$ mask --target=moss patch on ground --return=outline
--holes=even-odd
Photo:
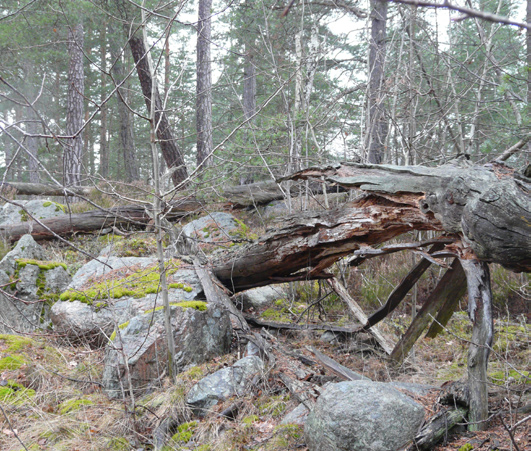
[[[72,412],[80,410],[83,406],[89,406],[95,404],[90,399],[70,399],[63,402],[58,406],[59,413],[62,415]]]
[[[0,402],[5,404],[20,405],[25,403],[31,398],[35,396],[35,390],[26,388],[22,385],[17,383],[12,380],[8,380],[6,386],[0,386]]]
[[[31,346],[35,345],[35,341],[29,338],[21,336],[15,335],[4,334],[0,334],[0,341],[4,342],[8,346],[7,351],[10,352],[17,352]]]

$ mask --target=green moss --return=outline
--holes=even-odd
[[[274,431],[274,436],[268,442],[266,445],[265,450],[270,451],[279,451],[289,449],[296,449],[302,440],[303,434],[303,426],[292,424],[278,425]]]
[[[0,340],[8,345],[7,352],[16,352],[21,350],[27,347],[35,345],[35,341],[29,338],[16,335],[0,334]]]
[[[87,406],[95,404],[91,400],[87,399],[70,399],[63,402],[58,406],[59,412],[62,415],[64,415],[71,412],[80,410],[83,406]]]
[[[8,380],[7,385],[0,387],[0,403],[4,403],[8,404],[19,405],[23,404],[31,398],[35,396],[35,391],[31,389],[28,389],[22,385],[17,383],[11,380]]]
[[[22,268],[28,265],[33,265],[38,266],[39,269],[44,271],[53,269],[60,266],[67,270],[67,266],[65,263],[50,261],[42,261],[31,259],[26,259],[22,258],[20,259],[16,259],[16,262],[19,267]]]
[[[469,443],[467,443],[459,448],[458,451],[471,451],[475,448]]]
[[[172,440],[177,443],[182,442],[187,443],[192,437],[194,432],[198,425],[197,421],[190,422],[184,423],[178,426],[177,432],[172,436]]]
[[[189,308],[193,308],[199,311],[207,311],[207,303],[202,301],[183,301],[181,302],[171,302],[169,306],[177,306],[185,309]],[[152,313],[158,311],[163,310],[164,306],[159,306],[153,309],[149,309],[144,312],[145,314]]]
[[[62,204],[55,202],[49,201],[47,201],[42,204],[44,208],[51,206],[51,205],[55,205],[55,211],[57,212],[61,211],[65,213],[66,213],[66,206]]]
[[[247,416],[242,419],[242,423],[246,425],[249,425],[255,422],[259,421],[259,417],[256,415],[251,415]]]
[[[524,342],[527,334],[526,330],[524,326],[518,326],[506,324],[501,323],[496,325],[496,337],[495,341],[493,345],[493,349],[497,352],[504,352],[514,347],[514,345],[522,342],[522,338]]]
[[[281,416],[285,412],[287,405],[287,403],[290,399],[289,395],[280,395],[276,396],[271,396],[259,401],[258,404],[258,408],[261,415],[270,415],[274,418]]]
[[[507,371],[498,371],[488,374],[494,384],[501,385],[505,385],[511,378],[514,384],[531,384],[531,373],[528,371],[522,371],[511,370]]]
[[[7,356],[1,359],[0,360],[0,371],[9,370],[14,370],[18,369],[27,363],[25,359],[18,355],[14,355],[16,356]]]
[[[129,325],[129,321],[126,322],[119,325],[118,326],[119,329],[122,330],[126,328]],[[113,341],[116,337],[116,331],[113,331],[113,332],[110,337],[110,340]]]
[[[28,213],[26,211],[21,209],[20,211],[19,209],[19,213],[21,217],[21,222],[27,222],[29,219]]]
[[[101,299],[117,299],[125,296],[139,298],[144,297],[148,294],[154,294],[160,292],[161,288],[160,283],[160,275],[158,271],[158,265],[154,264],[142,270],[136,272],[127,276],[118,276],[114,279],[107,279],[101,282],[94,283],[89,289],[82,291],[70,289],[60,295],[59,299],[63,301],[78,301],[92,305],[94,301]],[[170,278],[170,287],[174,284],[171,280],[171,275],[178,271],[179,261],[170,261],[165,264],[167,276]],[[185,291],[193,290],[183,284],[177,284],[182,286]]]

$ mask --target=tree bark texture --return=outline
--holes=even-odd
[[[488,407],[487,372],[488,359],[493,339],[494,327],[492,313],[492,296],[489,269],[487,263],[473,259],[461,260],[468,281],[469,315],[473,323],[472,337],[468,355],[468,386],[470,394],[469,430],[474,431],[483,430],[487,428]]]
[[[124,80],[125,74],[124,60],[125,58],[125,50],[121,53],[114,37],[113,36],[110,47],[111,57],[114,63],[112,67],[112,72],[115,84],[119,86],[116,92],[118,113],[119,117],[119,134],[125,170],[126,182],[136,181],[140,179],[134,138],[134,129],[133,116],[127,105],[129,97],[128,90],[129,80]],[[109,33],[114,35],[114,28],[109,25]]]
[[[466,249],[454,249],[466,257],[467,247],[482,261],[498,263],[516,272],[531,272],[531,242],[529,238],[531,219],[531,180],[518,174],[511,168],[495,163],[482,166],[465,166],[458,162],[435,168],[416,166],[401,167],[386,165],[343,164],[323,169],[311,168],[292,175],[293,179],[319,178],[323,177],[329,182],[348,188],[359,188],[417,208],[427,218],[432,217],[439,220],[445,232],[462,234]]]
[[[368,113],[368,118],[366,126],[366,143],[367,159],[369,163],[381,163],[384,157],[387,128],[386,120],[384,116],[384,101],[385,97],[384,86],[384,77],[386,50],[386,41],[387,1],[383,0],[371,0],[371,37],[369,45],[369,60]]]
[[[84,80],[83,47],[84,41],[82,22],[75,24],[74,28],[69,30],[69,37],[68,47],[69,59],[68,82],[67,107],[67,116],[66,123],[67,135],[72,136],[71,140],[67,142],[64,152],[64,160],[63,165],[65,186],[79,186],[81,183],[81,176],[83,157],[83,139],[81,131],[83,125],[84,111]]]
[[[442,230],[440,222],[421,213],[418,208],[401,204],[396,204],[385,199],[375,197],[362,205],[348,204],[338,209],[327,211],[302,213],[293,217],[282,218],[283,227],[275,230],[254,242],[225,253],[216,254],[216,259],[212,264],[213,272],[226,287],[235,292],[254,287],[283,282],[332,277],[325,270],[338,260],[363,246],[378,244],[411,230]]]
[[[212,125],[212,91],[211,68],[211,52],[210,48],[211,38],[211,20],[212,0],[199,0],[198,9],[197,63],[196,64],[197,77],[196,94],[196,119],[197,141],[197,164],[199,165],[207,160],[213,148]]]
[[[155,91],[154,99],[152,99],[152,80],[147,56],[147,52],[142,38],[135,36],[129,37],[129,43],[138,74],[143,95],[148,111],[151,111],[151,104],[152,100],[155,102],[155,121],[157,137],[159,142],[163,157],[167,164],[168,168],[177,168],[172,175],[172,180],[176,187],[180,185],[187,179],[188,174],[184,160],[178,146],[164,109],[158,88]]]
[[[107,179],[109,174],[109,147],[107,139],[107,106],[104,102],[106,95],[107,59],[106,25],[105,23],[101,28],[101,34],[100,57],[101,63],[100,86],[101,91],[100,96],[100,100],[101,104],[100,109],[100,129],[99,148],[100,162],[99,173],[103,179]]]

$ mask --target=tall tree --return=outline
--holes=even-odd
[[[76,186],[81,184],[81,176],[83,156],[83,139],[81,131],[83,125],[84,113],[84,78],[83,47],[84,39],[82,22],[78,22],[74,27],[69,29],[68,38],[68,50],[69,58],[68,81],[67,112],[67,119],[66,123],[67,135],[72,138],[65,147],[64,156],[64,182],[66,186]]]
[[[161,96],[157,86],[154,87],[153,92],[154,99],[152,99],[152,93],[153,83],[157,81],[152,79],[151,74],[150,63],[143,38],[133,34],[129,39],[129,45],[132,53],[144,98],[148,111],[151,111],[151,103],[154,102],[154,112],[156,133],[163,157],[169,169],[173,169],[172,178],[174,185],[183,188],[185,187],[181,184],[188,178],[188,174],[182,153],[179,149],[162,102]]]
[[[384,102],[385,98],[384,85],[384,75],[386,51],[387,0],[371,0],[371,36],[369,44],[369,75],[368,98],[368,118],[366,124],[365,146],[367,154],[367,158],[370,163],[382,163],[385,151],[385,144],[387,133],[387,125],[384,110]]]
[[[100,163],[99,172],[102,178],[106,179],[109,174],[109,147],[107,137],[107,115],[108,107],[106,103],[104,102],[106,97],[107,59],[107,37],[106,35],[107,25],[103,24],[101,28],[100,41],[100,62],[101,66],[100,83],[100,101],[101,105],[100,120],[100,131],[99,148]]]
[[[199,0],[198,9],[197,57],[196,116],[197,142],[197,164],[199,165],[207,160],[213,148],[212,127],[212,87],[211,64],[211,18],[212,0]]]

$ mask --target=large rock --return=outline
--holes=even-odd
[[[210,408],[214,406],[219,402],[236,395],[241,396],[249,389],[254,379],[260,377],[264,370],[264,362],[257,356],[254,355],[245,357],[236,362],[233,366],[222,369],[204,378],[195,385],[191,389],[187,396],[187,402],[192,408],[197,415],[202,416],[206,414]]]
[[[106,350],[103,380],[104,389],[110,397],[122,397],[122,389],[129,395],[129,385],[128,378],[130,378],[133,390],[138,393],[159,383],[161,378],[167,374],[167,347],[162,308],[136,316],[126,323],[119,326],[118,333],[113,334]],[[228,313],[216,305],[208,305],[201,302],[194,301],[171,306],[171,322],[176,353],[174,359],[176,371],[180,372],[188,365],[202,363],[212,358],[229,352],[232,339],[232,330]],[[126,371],[126,361],[128,366],[128,371]]]
[[[0,286],[12,282],[12,286],[4,287],[6,294],[0,294],[0,333],[30,332],[48,326],[50,306],[71,281],[71,277],[61,263],[45,261],[45,254],[43,250],[30,235],[24,235],[18,242],[14,249],[7,254],[0,263]]]
[[[61,295],[61,300],[55,303],[51,310],[51,319],[55,330],[71,340],[83,340],[94,346],[105,344],[115,325],[124,323],[134,316],[162,305],[162,298],[160,294],[159,273],[156,259],[139,257],[107,257],[100,262],[96,260],[91,261],[78,270],[67,290]],[[174,261],[168,268],[169,297],[170,303],[194,300],[202,290],[202,286],[194,270],[188,269],[179,269],[179,261]]]
[[[213,212],[199,219],[189,222],[183,229],[183,233],[190,238],[196,239],[200,242],[210,243],[221,242],[229,242],[236,238],[241,238],[241,235],[246,233],[242,228],[242,223],[229,213],[219,212]]]
[[[330,385],[319,397],[312,411],[308,416],[305,425],[306,442],[310,451],[393,451],[401,449],[407,442],[413,439],[424,419],[424,408],[411,398],[386,384],[368,381],[350,381]]]
[[[285,299],[289,296],[283,285],[270,285],[268,286],[260,287],[248,290],[238,294],[237,301],[243,305],[243,309],[246,310],[253,308],[257,310],[271,305],[275,301],[281,299]]]
[[[0,210],[0,226],[14,224],[23,222],[32,221],[31,216],[39,220],[48,219],[59,216],[64,215],[64,206],[54,202],[43,200],[31,200],[27,201],[21,200],[17,200],[18,204],[23,205],[23,208],[17,205],[6,203]]]

